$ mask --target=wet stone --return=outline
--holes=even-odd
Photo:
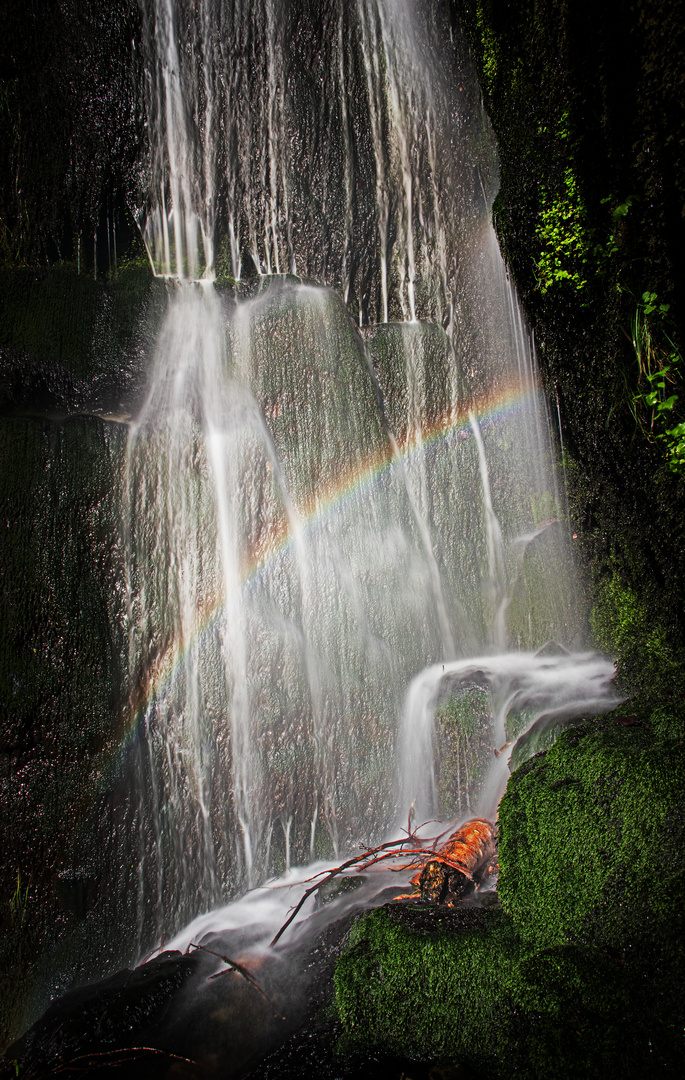
[[[33,1073],[38,1076],[91,1053],[148,1044],[151,1040],[150,1027],[161,1021],[174,996],[188,979],[195,974],[204,961],[198,954],[184,955],[178,952],[167,952],[133,970],[124,969],[98,984],[85,986],[67,993],[50,1007],[45,1014],[19,1041],[9,1048],[6,1059],[28,1062]]]
[[[477,907],[471,904],[462,903],[450,908],[427,903],[399,902],[387,904],[384,909],[391,921],[412,932],[432,936],[447,933],[460,933],[466,931],[479,931],[484,930],[489,907],[493,906],[492,900],[488,900],[485,905]],[[496,897],[494,893],[485,895]]]

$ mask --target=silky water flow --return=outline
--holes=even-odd
[[[150,186],[140,208],[141,228],[155,274],[168,278],[168,311],[154,353],[147,399],[130,431],[126,469],[130,680],[138,692],[138,918],[140,955],[165,935],[184,947],[210,930],[263,922],[263,945],[292,902],[292,892],[259,888],[281,874],[285,884],[310,876],[303,866],[388,839],[413,809],[414,821],[496,813],[514,737],[611,708],[612,663],[576,649],[580,618],[563,497],[557,486],[554,450],[528,333],[490,222],[498,175],[494,145],[468,59],[436,5],[380,0],[301,5],[270,0],[145,0]]]

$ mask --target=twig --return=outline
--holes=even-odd
[[[219,953],[204,946],[191,943],[188,947],[206,952],[220,959],[229,966],[226,969],[215,973],[208,977],[208,981],[224,976],[232,971],[236,971],[240,975],[261,995],[270,1007],[277,1018],[284,1020],[284,1016],[276,1010],[274,1004],[254,977],[245,966],[224,955]]]
[[[42,1074],[46,1076],[58,1075],[62,1073],[76,1071],[80,1072],[96,1059],[106,1059],[113,1064],[126,1062],[134,1060],[142,1054],[148,1053],[163,1056],[171,1060],[182,1062],[197,1066],[197,1062],[162,1049],[150,1047],[137,1047],[137,1046],[102,1052],[94,1052],[80,1055],[66,1062],[60,1063],[48,1073]],[[107,1068],[107,1062],[99,1062]],[[84,1063],[81,1067],[78,1063]]]
[[[423,861],[431,861],[436,854],[435,849],[416,848],[400,851],[387,849],[402,847],[411,841],[421,843],[415,833],[402,840],[389,842],[348,860],[332,870],[316,876],[321,879],[310,886],[290,912],[289,916],[270,943],[272,948],[294,920],[309,896],[318,890],[327,881],[353,867],[358,871],[366,869],[382,861],[389,859],[408,859],[412,860],[394,869],[401,870],[415,869]],[[440,855],[440,861],[463,874],[468,880],[473,881],[471,873],[459,862],[449,856]]]
[[[163,932],[159,945],[145,956],[137,966],[141,966],[147,963],[154,955],[161,955],[164,949],[166,936],[166,932]]]

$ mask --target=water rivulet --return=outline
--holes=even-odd
[[[277,870],[383,837],[416,799],[421,815],[437,811],[433,758],[437,704],[477,690],[487,696],[485,757],[465,735],[450,810],[466,814],[487,773],[493,745],[537,719],[601,708],[612,667],[581,656],[532,657],[550,638],[572,646],[579,627],[569,541],[531,344],[491,226],[497,159],[470,65],[434,6],[400,0],[335,0],[305,5],[269,0],[147,0],[144,18],[149,150],[139,221],[155,274],[168,278],[168,308],[152,362],[147,398],[130,430],[126,455],[124,536],[126,554],[131,716],[141,733],[135,758],[140,947]],[[414,718],[409,684],[425,668]],[[484,788],[494,800],[499,780]]]

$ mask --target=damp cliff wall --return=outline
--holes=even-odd
[[[684,420],[685,260],[685,11],[682,3],[642,0],[635,3],[535,0],[451,0],[451,14],[464,28],[480,73],[485,106],[497,135],[502,183],[494,208],[495,230],[534,332],[541,372],[562,433],[571,512],[591,600],[591,626],[597,645],[619,657],[619,674],[628,690],[656,698],[681,693],[685,628],[685,480],[677,434],[668,436]]]
[[[0,45],[0,261],[7,266],[34,266],[69,260],[92,272],[94,263],[99,273],[108,272],[136,235],[132,213],[140,183],[144,126],[140,47],[140,9],[136,0],[95,1],[86,5],[78,0],[48,0],[38,5],[8,5],[3,13],[3,33]]]
[[[100,956],[100,962],[76,976],[87,979],[125,958],[119,945],[116,868],[128,878],[126,827],[115,807],[121,783],[111,770],[111,751],[122,713],[122,676],[126,663],[118,498],[127,429],[118,421],[132,408],[141,391],[141,366],[149,344],[145,324],[153,334],[164,288],[154,282],[139,239],[132,211],[139,182],[143,113],[136,43],[141,34],[137,0],[82,4],[75,0],[50,0],[4,10],[0,60],[0,501],[3,525],[0,547],[0,813],[3,841],[0,863],[0,969],[4,974],[0,1010],[0,1044],[4,1047],[36,1011],[70,965],[59,955],[65,934],[83,955]],[[123,845],[115,852],[107,839],[119,834]],[[40,959],[55,954],[49,975]]]
[[[61,934],[72,931],[102,968],[124,962],[121,943],[134,929],[117,922],[116,897],[133,870],[99,842],[121,825],[97,793],[98,778],[117,784],[108,773],[108,749],[120,733],[112,726],[124,705],[119,692],[126,645],[117,590],[122,565],[112,479],[119,471],[125,435],[112,415],[130,410],[138,389],[139,364],[154,334],[138,341],[131,327],[158,323],[163,292],[144,264],[121,267],[127,246],[135,252],[136,236],[131,209],[139,189],[144,110],[138,96],[140,19],[134,0],[86,5],[64,0],[36,9],[16,9],[0,52],[3,120],[0,340],[3,459],[0,486],[6,521],[2,555],[4,711],[0,736],[0,763],[6,836],[0,903],[6,944],[2,962],[14,973],[0,1040],[18,1032],[33,1007],[19,987],[32,985],[39,955],[56,950],[37,999],[58,969],[64,982],[89,977],[92,969],[64,963],[57,948]],[[683,279],[682,5],[637,4],[631,7],[541,3],[451,4],[468,31],[500,147],[502,184],[495,212],[499,238],[533,324],[553,410],[559,405],[574,519],[588,565],[597,643],[621,654],[627,683],[663,694],[676,689],[684,638],[683,480],[669,469],[665,450],[651,435],[649,406],[632,400],[648,389],[629,340],[636,312],[668,355],[664,334],[680,344],[684,332]],[[93,805],[102,822],[102,833],[86,820],[87,846],[80,825]],[[38,654],[35,626],[55,631]],[[655,311],[646,313],[645,291],[658,297]],[[102,280],[115,264],[117,243],[119,276]]]

